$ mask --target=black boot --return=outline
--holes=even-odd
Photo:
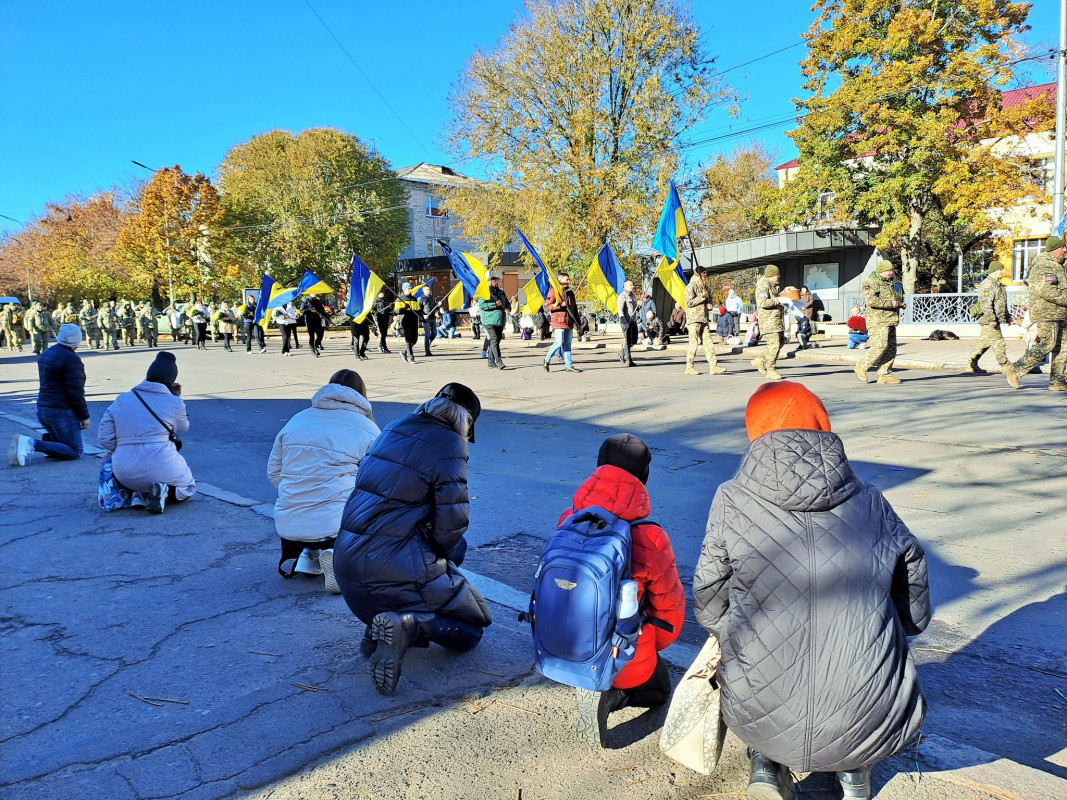
[[[750,780],[747,790],[747,797],[751,800],[793,800],[792,784],[790,771],[785,767],[754,751],[749,748],[750,770]]]
[[[394,694],[396,686],[401,674],[403,656],[409,647],[418,639],[428,640],[432,634],[435,615],[431,613],[405,613],[388,612],[375,615],[371,624],[371,637],[377,644],[370,661],[371,674],[376,689],[380,694],[390,696]]]
[[[576,729],[578,737],[593,747],[606,748],[607,721],[610,713],[625,707],[627,703],[626,693],[622,690],[613,688],[603,692],[596,692],[577,688],[578,710]]]
[[[363,657],[369,659],[375,652],[378,642],[371,637],[372,626],[368,625],[365,629],[364,635],[359,646],[360,652]]]
[[[857,770],[838,772],[837,776],[843,791],[843,800],[870,800],[870,769],[862,768]]]

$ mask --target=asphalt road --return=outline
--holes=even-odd
[[[860,385],[848,366],[790,360],[778,367],[785,379],[801,381],[823,398],[857,473],[880,488],[927,548],[936,621],[914,644],[930,706],[929,731],[1067,778],[1067,734],[1064,730],[1066,681],[1067,577],[1067,406],[1064,396],[1033,387],[1013,393],[1000,377],[902,370],[900,386]],[[264,468],[276,432],[338,368],[355,368],[364,376],[379,425],[411,410],[449,380],[465,382],[479,394],[483,407],[469,469],[472,505],[470,568],[525,591],[540,548],[577,484],[595,467],[596,450],[604,437],[625,430],[643,437],[653,449],[652,514],[671,534],[683,578],[688,580],[699,552],[707,510],[716,486],[732,475],[747,444],[743,421],[745,402],[762,380],[743,355],[719,360],[730,371],[724,376],[685,377],[683,356],[677,352],[637,353],[638,368],[623,369],[615,358],[615,343],[575,353],[582,374],[544,373],[539,363],[546,350],[511,339],[505,343],[506,372],[488,371],[470,339],[442,344],[439,355],[408,366],[396,354],[358,363],[340,338],[327,340],[325,356],[315,360],[305,348],[284,359],[274,339],[267,354],[177,348],[180,374],[192,424],[184,451],[198,479],[269,504],[275,498]],[[152,357],[150,350],[123,350],[116,353],[84,352],[94,424],[113,397],[139,380]],[[36,379],[34,359],[0,353],[0,412],[32,418]],[[683,636],[695,643],[701,634],[692,624]]]

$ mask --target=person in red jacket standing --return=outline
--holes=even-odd
[[[638,585],[638,603],[646,621],[638,637],[634,658],[618,673],[610,691],[599,693],[578,689],[579,707],[578,734],[595,746],[604,746],[608,714],[624,707],[652,708],[665,704],[670,697],[671,687],[667,666],[658,653],[678,639],[684,621],[686,601],[668,534],[658,524],[647,522],[632,527],[631,577]],[[606,439],[599,449],[597,468],[575,493],[572,507],[562,513],[559,524],[572,514],[587,507],[598,506],[629,522],[647,518],[652,507],[646,486],[652,456],[645,442],[631,434],[619,434]]]

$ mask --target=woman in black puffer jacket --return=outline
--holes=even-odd
[[[334,554],[334,573],[349,608],[368,626],[360,649],[369,659],[376,689],[387,696],[394,693],[406,648],[435,642],[455,651],[473,649],[492,620],[485,599],[457,570],[467,546],[463,536],[470,520],[467,481],[468,441],[474,442],[474,423],[481,409],[477,396],[468,387],[452,382],[414,412],[386,426],[361,463],[354,490],[346,505]]]

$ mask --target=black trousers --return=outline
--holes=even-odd
[[[308,313],[305,317],[308,334],[309,344],[314,349],[321,349],[324,332],[324,328],[321,321],[316,317],[319,316]]]
[[[404,351],[413,362],[414,360],[414,352],[413,347],[418,341],[419,335],[418,320],[412,317],[412,323],[402,323],[404,338]]]
[[[370,332],[369,322],[365,319],[362,323],[353,321],[349,324],[352,337],[352,343],[353,349],[357,356],[364,356],[369,342]]]
[[[503,330],[503,326],[492,325],[485,325],[485,329],[488,341],[487,356],[489,368],[498,367],[502,365],[500,346]]]
[[[207,334],[207,322],[202,323],[194,323],[194,336],[198,345],[203,348],[206,348]]]
[[[390,318],[388,314],[379,314],[374,316],[379,338],[379,346],[383,352],[388,352],[387,339]]]
[[[627,365],[632,364],[631,348],[637,343],[638,335],[638,329],[636,324],[630,324],[623,332],[623,339],[619,353],[619,357],[622,362]]]
[[[282,354],[289,353],[290,351],[290,341],[295,331],[295,325],[286,324],[284,325],[279,325],[282,338],[282,346],[281,350]]]

